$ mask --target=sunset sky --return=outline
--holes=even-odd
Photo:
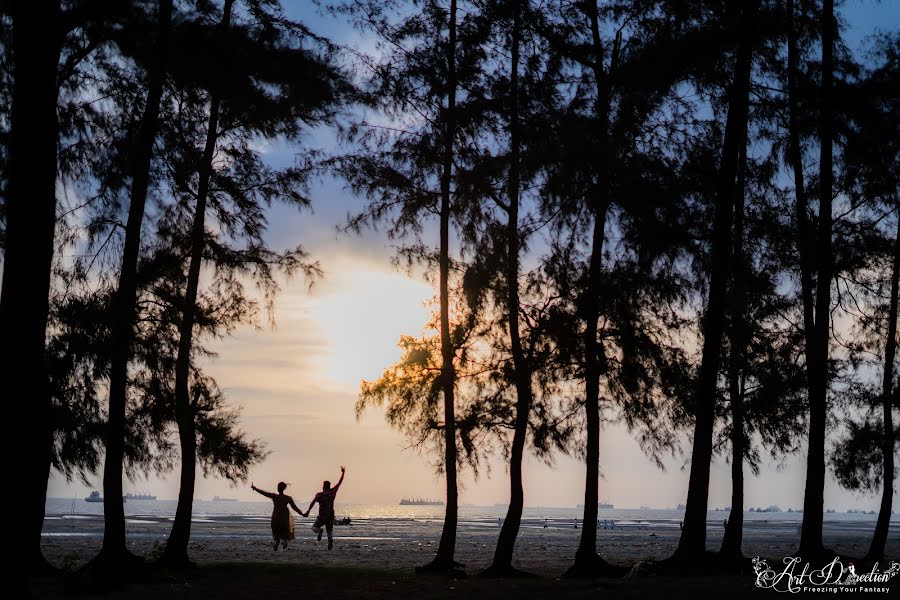
[[[273,208],[268,239],[274,249],[303,244],[326,274],[310,288],[302,277],[285,283],[276,308],[276,326],[270,329],[263,317],[260,330],[245,329],[215,345],[220,355],[207,366],[233,405],[242,407],[245,432],[266,441],[272,456],[252,471],[251,478],[259,487],[274,488],[279,479],[293,484],[287,492],[299,497],[311,496],[325,478],[337,480],[340,465],[347,465],[347,477],[339,501],[394,504],[403,496],[443,497],[443,483],[429,463],[432,459],[404,449],[405,440],[384,423],[382,411],[368,410],[358,422],[353,410],[360,381],[373,378],[401,355],[395,344],[401,334],[419,335],[427,319],[433,290],[422,278],[399,271],[391,265],[392,245],[383,232],[367,231],[360,235],[338,231],[348,214],[359,210],[364,203],[332,179],[315,183],[313,213]],[[688,457],[666,461],[667,469],[660,472],[623,428],[606,428],[601,439],[601,496],[619,507],[673,507],[686,499]],[[553,468],[528,458],[525,469],[526,506],[575,506],[583,497],[583,466],[576,458],[559,456]],[[766,464],[757,479],[746,469],[746,507],[779,504],[783,509],[802,507],[806,457],[796,455],[782,465]],[[843,14],[850,26],[846,37],[852,48],[858,46],[863,34],[900,25],[900,1],[853,0],[843,4]],[[466,473],[460,495],[462,503],[489,504],[508,501],[507,478],[503,462],[497,458],[477,482]],[[290,16],[306,21],[315,30],[342,43],[368,45],[350,26],[317,14],[308,0],[285,0]],[[878,498],[844,492],[828,477],[825,500],[826,507],[878,509]],[[721,458],[713,464],[709,507],[730,505],[729,466]],[[207,500],[214,495],[260,500],[245,484],[233,490],[225,480],[198,480],[196,495]],[[166,478],[126,483],[126,491],[150,491],[162,498],[177,497],[177,473]],[[99,473],[90,487],[53,476],[48,493],[51,497],[85,496],[91,489],[103,489]],[[290,161],[297,149],[273,146],[267,150],[267,158],[277,165]],[[327,132],[315,132],[309,136],[309,145],[328,148],[332,142]]]

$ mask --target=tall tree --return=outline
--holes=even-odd
[[[607,216],[610,204],[611,147],[609,136],[611,86],[604,56],[607,51],[600,34],[600,17],[596,1],[584,3],[591,33],[590,44],[593,61],[591,67],[596,88],[595,110],[598,145],[596,156],[596,188],[591,191],[590,208],[593,221],[587,277],[586,294],[582,302],[586,326],[584,332],[584,357],[586,436],[586,468],[583,527],[572,573],[607,568],[596,552],[596,541],[599,482],[600,388],[600,348],[597,343],[598,299],[600,295],[603,249]],[[611,53],[609,71],[615,71],[621,38],[617,38]]]
[[[506,121],[505,125],[508,141],[505,200],[497,203],[506,218],[502,239],[506,242],[504,263],[505,299],[499,303],[505,310],[509,350],[511,357],[515,394],[515,411],[509,457],[510,499],[506,517],[503,522],[491,566],[484,573],[488,575],[508,575],[518,573],[512,566],[513,553],[520,526],[524,504],[522,466],[533,400],[533,373],[530,355],[523,346],[520,324],[521,316],[520,285],[520,259],[524,237],[520,223],[522,172],[522,127],[520,91],[521,50],[523,35],[523,19],[529,18],[530,3],[520,0],[509,0],[490,7],[500,19],[504,46],[509,48],[509,68],[506,89],[501,91]]]
[[[728,396],[731,415],[731,450],[732,490],[731,507],[720,553],[732,557],[741,558],[744,504],[744,484],[743,471],[745,448],[744,401],[740,375],[745,363],[746,315],[747,302],[746,293],[745,239],[744,223],[745,211],[746,147],[746,135],[741,147],[738,163],[738,176],[734,200],[734,225],[730,291],[731,317],[728,334],[730,350],[728,369]]]
[[[441,538],[435,558],[422,571],[448,571],[459,565],[454,561],[458,512],[458,441],[456,400],[457,380],[454,331],[450,292],[452,272],[451,229],[457,209],[457,165],[466,164],[473,116],[479,113],[471,104],[468,92],[480,78],[485,24],[477,7],[460,10],[456,0],[445,3],[434,0],[416,3],[417,10],[408,13],[406,2],[374,2],[370,0],[356,0],[343,3],[339,8],[364,27],[376,33],[388,51],[378,60],[362,56],[363,67],[371,73],[371,99],[384,111],[390,123],[385,126],[360,123],[347,131],[352,139],[364,146],[364,152],[340,158],[337,167],[353,188],[374,198],[365,213],[351,221],[351,227],[392,218],[391,235],[420,235],[423,214],[437,217],[437,253],[431,253],[423,243],[406,249],[406,257],[437,265],[441,367],[440,383],[443,401],[443,470],[446,481],[446,510]]]
[[[104,530],[103,545],[98,565],[112,573],[117,572],[129,557],[126,547],[123,496],[123,467],[125,444],[128,368],[130,359],[138,289],[137,267],[140,254],[141,234],[150,179],[150,170],[159,123],[160,105],[166,78],[168,39],[172,18],[173,0],[159,0],[154,36],[157,46],[147,70],[146,78],[147,92],[139,126],[128,154],[130,162],[128,172],[131,182],[128,210],[117,288],[112,307],[111,357],[103,484],[104,501]]]
[[[714,450],[725,452],[731,462],[732,502],[720,555],[727,560],[740,559],[744,505],[744,466],[758,475],[763,448],[776,460],[799,449],[800,440],[805,433],[805,372],[802,365],[802,333],[790,317],[797,306],[794,297],[783,289],[784,274],[794,269],[792,246],[785,252],[785,240],[790,240],[793,227],[784,220],[783,196],[773,192],[779,170],[772,154],[743,158],[735,199],[733,262],[728,294],[729,300],[721,372],[720,398],[717,414],[723,425],[715,440]]]
[[[894,243],[887,325],[885,338],[881,396],[882,408],[882,495],[876,527],[867,557],[872,560],[883,560],[890,524],[890,518],[892,511],[893,491],[895,475],[894,444],[895,435],[893,421],[895,376],[894,375],[897,344],[898,294],[900,287],[900,217],[897,218],[898,225]]]
[[[893,209],[897,215],[897,230],[895,234],[888,311],[888,320],[885,335],[881,394],[882,426],[882,495],[876,527],[867,556],[870,560],[883,560],[889,529],[893,501],[895,474],[895,431],[893,411],[897,406],[896,360],[898,325],[898,296],[900,292],[900,200],[897,195],[900,148],[897,143],[897,137],[891,134],[891,124],[896,131],[898,108],[896,95],[883,94],[892,87],[891,81],[897,76],[899,42],[896,37],[887,39],[883,49],[886,59],[884,66],[880,66],[869,79],[875,88],[882,93],[872,94],[870,89],[864,89],[868,96],[880,99],[880,110],[872,111],[874,127],[868,128],[875,138],[886,143],[874,147],[866,144],[871,136],[863,136],[862,143],[865,149],[863,156],[871,158],[869,151],[880,151],[879,160],[872,160],[868,163],[874,166],[876,184],[882,184],[883,198],[889,203],[893,200]],[[882,133],[887,135],[889,139],[880,138]]]
[[[815,240],[814,260],[810,262],[815,271],[815,305],[813,334],[809,338],[806,352],[809,388],[809,432],[803,517],[799,553],[803,557],[819,557],[825,552],[822,540],[824,504],[826,423],[828,410],[829,346],[831,331],[832,244],[833,165],[833,125],[832,102],[834,71],[834,39],[836,26],[833,0],[824,0],[820,24],[822,53],[819,98],[819,194],[818,225]]]
[[[196,75],[201,89],[188,89],[177,97],[185,108],[176,115],[165,136],[172,179],[170,183],[179,200],[161,237],[186,235],[185,260],[187,264],[178,330],[178,349],[174,367],[174,400],[181,450],[181,473],[178,508],[162,560],[169,565],[188,565],[187,555],[196,475],[198,427],[202,424],[203,405],[194,393],[192,357],[196,352],[196,334],[204,303],[210,301],[201,294],[201,274],[204,263],[213,268],[211,294],[228,292],[239,297],[243,288],[237,277],[253,279],[262,291],[270,308],[278,289],[273,273],[280,270],[289,275],[298,269],[313,277],[319,273],[317,264],[306,261],[302,246],[282,253],[271,251],[262,237],[267,223],[264,208],[277,199],[300,207],[309,206],[306,183],[311,169],[310,161],[278,170],[265,164],[254,147],[254,140],[281,138],[298,142],[303,127],[329,122],[347,87],[328,57],[303,48],[296,42],[311,37],[303,25],[286,19],[276,7],[250,4],[247,16],[233,19],[234,0],[225,0],[218,28],[194,43],[207,45],[196,54],[198,62],[215,76]],[[221,46],[229,48],[223,53],[215,49]]]
[[[455,379],[454,352],[450,335],[449,296],[449,274],[450,270],[449,239],[451,212],[453,171],[455,156],[456,128],[456,109],[458,78],[456,68],[457,40],[457,0],[450,0],[447,26],[446,63],[446,105],[444,114],[443,135],[444,152],[440,184],[439,223],[439,288],[441,352],[441,383],[443,392],[445,448],[444,466],[446,479],[446,510],[442,533],[437,553],[432,563],[424,566],[422,570],[453,570],[458,516],[458,492],[456,442]]]
[[[849,348],[852,362],[860,364],[857,371],[862,391],[858,403],[852,404],[847,438],[838,442],[833,458],[835,473],[839,482],[850,489],[876,490],[881,483],[881,504],[874,534],[867,556],[874,561],[883,560],[890,523],[895,475],[896,431],[893,412],[897,407],[896,355],[897,345],[898,280],[900,276],[900,218],[894,228],[890,224],[890,215],[897,219],[900,151],[896,134],[897,127],[898,99],[892,90],[897,74],[900,40],[896,33],[876,36],[869,55],[874,64],[864,66],[860,77],[848,84],[842,98],[842,113],[848,116],[849,126],[843,146],[843,179],[846,192],[854,206],[863,206],[867,215],[858,226],[863,235],[855,235],[856,247],[844,253],[859,264],[851,276],[841,276],[837,266],[835,271],[843,282],[844,292],[838,296],[840,306],[847,296],[856,327],[851,331]],[[879,385],[867,385],[872,373],[880,371]]]
[[[751,75],[758,0],[745,0],[741,5],[738,33],[738,46],[734,62],[733,76],[728,95],[728,111],[720,158],[717,184],[715,194],[715,212],[710,254],[709,289],[702,325],[703,347],[695,394],[696,410],[688,494],[685,512],[684,526],[674,558],[685,560],[695,560],[702,557],[706,549],[706,521],[709,487],[710,464],[712,455],[716,392],[726,308],[726,292],[730,273],[735,190],[741,152],[747,127]]]
[[[13,535],[27,546],[15,555],[11,567],[17,582],[29,570],[44,564],[40,550],[40,538],[50,461],[50,433],[46,425],[50,401],[44,353],[49,309],[49,298],[56,218],[57,146],[59,137],[57,107],[59,91],[57,70],[65,34],[59,0],[42,0],[37,2],[12,2],[12,25],[13,85],[10,116],[5,195],[5,240],[2,288],[0,295],[0,364],[3,395],[10,403],[10,423],[14,423],[7,447],[8,455],[24,457],[14,462],[11,478],[24,488],[31,499],[24,519],[15,519]]]
[[[509,92],[510,116],[509,120],[510,150],[510,163],[508,177],[507,216],[507,253],[506,276],[508,293],[507,304],[507,315],[510,345],[516,377],[516,414],[510,461],[510,504],[499,536],[492,566],[499,570],[511,570],[512,556],[521,520],[524,503],[524,493],[522,479],[522,464],[532,399],[532,374],[522,346],[519,325],[519,260],[520,248],[519,215],[520,193],[519,70],[522,11],[521,2],[514,1],[512,20]]]
[[[196,474],[196,412],[199,395],[192,399],[189,388],[190,360],[193,343],[193,333],[200,274],[205,244],[206,207],[219,130],[220,97],[214,92],[210,95],[207,131],[204,149],[198,166],[196,200],[190,238],[191,242],[188,275],[180,325],[178,347],[175,368],[175,411],[181,450],[181,461],[179,494],[175,517],[163,558],[166,563],[181,565],[188,564],[187,549],[189,540]],[[225,0],[220,25],[223,30],[227,30],[231,23],[233,0]]]
[[[561,226],[571,237],[556,244],[548,267],[559,297],[576,299],[574,318],[565,328],[577,332],[577,340],[560,336],[557,347],[576,365],[574,376],[584,385],[578,401],[584,415],[585,434],[578,452],[585,457],[584,523],[575,562],[567,574],[581,577],[620,572],[596,555],[596,538],[599,492],[600,402],[616,406],[629,427],[647,427],[642,438],[650,455],[671,443],[655,426],[667,411],[657,393],[683,374],[680,356],[667,339],[666,327],[679,328],[668,309],[683,300],[678,291],[679,276],[662,277],[659,270],[673,266],[684,247],[683,230],[679,230],[686,189],[672,169],[677,161],[670,149],[662,149],[647,132],[657,129],[680,139],[678,122],[689,109],[672,90],[690,78],[690,67],[706,34],[692,27],[696,20],[690,6],[637,3],[556,3],[553,21],[541,30],[552,50],[568,65],[562,81],[571,83],[553,131],[554,156],[543,194],[547,200],[546,214],[562,213]],[[672,244],[664,250],[658,242],[661,235],[672,235]],[[617,243],[608,250],[604,244],[613,238]]]

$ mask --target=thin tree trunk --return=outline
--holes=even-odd
[[[599,144],[597,155],[595,188],[591,203],[593,226],[586,295],[582,302],[585,322],[584,343],[585,409],[586,419],[585,478],[584,509],[581,535],[574,563],[565,574],[569,577],[587,577],[619,574],[619,569],[610,565],[597,554],[596,539],[598,526],[600,417],[599,404],[601,368],[600,355],[604,350],[598,342],[599,299],[602,286],[602,254],[605,235],[605,224],[610,206],[609,187],[611,153],[609,146],[609,108],[611,95],[609,75],[604,65],[605,50],[600,33],[599,10],[595,0],[584,4],[591,30],[593,59],[592,69],[596,91],[596,125]],[[614,69],[619,38],[611,55],[610,72]]]
[[[822,59],[821,110],[819,128],[820,145],[819,222],[815,261],[817,266],[814,346],[807,349],[809,407],[810,411],[804,508],[799,555],[807,557],[819,557],[825,552],[822,539],[825,472],[825,435],[827,412],[828,369],[830,326],[832,255],[833,131],[831,101],[833,74],[834,0],[824,0],[822,20]]]
[[[754,33],[758,0],[744,0],[742,7],[740,34],[733,81],[729,95],[729,105],[719,170],[719,179],[716,192],[714,225],[712,237],[709,296],[703,320],[703,345],[701,362],[695,395],[696,415],[688,493],[683,530],[675,556],[680,559],[694,560],[702,557],[706,550],[706,524],[717,382],[721,359],[720,355],[724,326],[732,237],[733,204],[741,144],[747,127]]]
[[[793,174],[795,190],[795,215],[797,231],[797,246],[800,259],[800,274],[804,329],[804,337],[807,349],[814,347],[815,320],[814,315],[813,266],[811,262],[810,229],[803,169],[799,124],[799,108],[796,89],[799,66],[799,51],[797,45],[797,33],[795,19],[794,0],[787,0],[788,31],[787,78],[789,118],[788,131],[788,155]]]
[[[42,570],[46,565],[41,553],[41,533],[51,448],[50,432],[47,423],[50,400],[45,358],[45,345],[55,230],[58,127],[57,108],[58,93],[57,68],[61,49],[60,4],[58,0],[12,3],[12,36],[14,80],[8,152],[9,164],[6,198],[6,242],[0,303],[0,337],[3,341],[0,365],[4,399],[9,410],[7,457],[22,457],[10,462],[12,483],[23,489],[30,501],[25,518],[12,520],[13,538],[24,543],[24,548],[12,553],[10,569],[15,590],[28,571]]]
[[[165,40],[168,35],[172,14],[172,0],[159,0],[158,34],[162,50],[158,52],[149,74],[148,92],[139,130],[134,143],[131,167],[132,182],[128,217],[126,225],[122,259],[112,313],[109,405],[106,431],[103,487],[104,491],[104,536],[100,560],[112,573],[131,556],[126,547],[123,496],[123,477],[126,418],[128,364],[130,359],[137,300],[137,266],[139,261],[141,232],[150,177],[150,166],[158,128],[160,105],[165,79]]]
[[[457,564],[454,560],[458,515],[457,464],[455,409],[455,378],[454,351],[451,338],[449,312],[449,229],[451,213],[451,184],[453,175],[454,147],[456,128],[456,98],[457,78],[455,65],[457,0],[450,0],[447,59],[448,67],[448,92],[445,125],[444,153],[441,182],[440,218],[439,281],[442,368],[441,377],[444,401],[444,441],[445,447],[444,466],[446,478],[446,507],[444,523],[437,553],[432,562],[416,570],[421,572],[452,570]]]
[[[512,566],[512,559],[523,512],[524,500],[522,465],[530,411],[532,402],[531,367],[522,348],[519,323],[519,270],[520,234],[518,225],[520,185],[520,148],[518,79],[521,27],[521,0],[513,0],[514,6],[511,52],[510,94],[510,167],[508,183],[507,260],[507,318],[517,397],[516,414],[510,459],[510,501],[506,517],[501,529],[492,565],[488,570],[488,574],[503,575],[519,573]]]
[[[886,335],[882,394],[883,416],[883,493],[876,527],[867,557],[872,560],[882,560],[888,535],[893,497],[894,471],[894,434],[892,409],[894,368],[897,344],[898,296],[898,283],[900,283],[900,215],[898,215],[898,228],[895,239],[888,326]]]
[[[808,202],[804,179],[800,133],[797,82],[799,63],[798,35],[794,0],[788,0],[786,8],[788,20],[787,73],[788,103],[788,156],[792,167],[795,192],[795,215],[797,231],[797,247],[800,260],[800,277],[807,378],[808,384],[807,391],[810,410],[810,446],[824,446],[824,430],[821,435],[821,440],[815,442],[812,428],[814,407],[824,392],[825,367],[817,357],[817,319],[823,315],[817,314],[814,285],[816,266],[814,262],[813,233],[808,214]],[[807,530],[807,497],[804,498],[803,530]],[[820,456],[822,485],[824,485],[824,448]],[[819,528],[821,532],[822,506],[809,515],[816,520],[813,513],[818,512]],[[814,551],[818,553],[822,548],[820,535]],[[829,315],[824,315],[827,323]],[[824,429],[824,420],[820,421]]]
[[[732,491],[731,508],[720,551],[721,555],[731,559],[739,559],[743,556],[741,551],[742,539],[744,492],[743,463],[745,450],[743,391],[742,379],[745,366],[744,354],[747,342],[746,335],[746,277],[747,273],[744,249],[744,218],[746,163],[746,137],[742,146],[734,213],[734,242],[732,288],[732,309],[730,334],[729,389],[729,397],[732,420],[731,442],[732,450],[731,464],[732,478]]]
[[[188,554],[196,474],[196,424],[195,419],[198,397],[191,401],[189,388],[191,356],[200,274],[205,246],[205,223],[206,209],[218,135],[220,100],[213,92],[210,99],[207,135],[198,175],[197,199],[191,233],[191,249],[186,288],[181,321],[179,325],[179,342],[175,365],[175,408],[181,454],[179,494],[174,522],[161,561],[170,566],[190,566]],[[230,26],[233,0],[225,0],[220,27],[224,30]]]
[[[581,535],[573,566],[566,572],[567,576],[588,577],[600,574],[611,567],[597,554],[596,545],[599,493],[599,443],[600,431],[599,394],[600,364],[597,354],[603,351],[597,341],[598,300],[602,267],[602,251],[608,203],[595,210],[591,252],[589,262],[588,293],[584,303],[587,318],[584,336],[585,350],[585,396],[586,430],[584,510]]]

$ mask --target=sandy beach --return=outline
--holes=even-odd
[[[335,526],[335,547],[329,552],[326,541],[318,542],[310,528],[314,519],[295,517],[297,537],[286,550],[272,548],[269,522],[270,502],[197,502],[189,552],[199,568],[188,573],[153,572],[110,589],[86,587],[79,577],[33,581],[34,596],[53,600],[71,596],[109,600],[175,598],[293,599],[299,597],[342,599],[416,598],[422,600],[518,598],[516,600],[607,597],[684,599],[781,597],[775,591],[756,588],[754,571],[730,572],[657,573],[650,564],[625,579],[587,581],[558,578],[571,564],[581,533],[580,510],[573,508],[527,508],[513,563],[520,569],[541,576],[537,579],[495,581],[475,576],[491,562],[504,507],[461,507],[456,556],[469,576],[462,579],[416,576],[413,569],[433,558],[441,532],[443,508],[376,505],[337,505],[338,517],[354,515],[351,526]],[[599,552],[610,562],[626,565],[670,556],[679,542],[681,511],[658,509],[617,509],[601,511],[597,540]],[[43,538],[44,556],[67,572],[74,572],[100,551],[103,527],[102,504],[88,505],[60,499],[49,503]],[[747,513],[745,525],[744,554],[765,557],[774,565],[797,549],[800,513]],[[171,501],[126,504],[128,546],[132,552],[152,559],[165,541],[171,525]],[[861,556],[867,551],[875,520],[868,514],[829,514],[824,528],[826,543],[844,556]],[[723,531],[724,511],[710,511],[708,548],[718,549]],[[894,522],[888,542],[888,557],[900,558],[900,523]],[[73,510],[66,512],[61,508],[67,501]]]
[[[431,559],[441,532],[441,519],[393,517],[357,519],[349,526],[335,526],[335,548],[329,552],[325,541],[318,544],[310,528],[313,518],[296,518],[297,539],[285,550],[272,551],[268,515],[223,515],[198,517],[193,524],[190,554],[195,561],[203,563],[260,561],[304,565],[326,565],[334,567],[358,567],[394,571],[408,571]],[[667,519],[623,520],[616,521],[615,528],[599,529],[597,535],[599,553],[613,563],[627,564],[670,556],[677,545],[680,532],[678,522]],[[525,520],[517,543],[516,564],[519,568],[548,577],[557,576],[570,565],[581,534],[572,521],[548,519],[546,529],[542,518]],[[103,516],[93,514],[48,515],[44,530],[43,547],[45,555],[53,564],[72,568],[84,563],[99,551],[102,539]],[[779,559],[796,551],[799,535],[797,522],[781,520],[752,520],[745,522],[744,555]],[[458,530],[457,558],[473,574],[490,564],[499,529],[497,520],[481,519],[461,520]],[[870,520],[846,520],[825,524],[825,543],[845,556],[862,556],[867,549],[874,523]],[[169,516],[131,515],[127,521],[128,546],[137,555],[152,556],[155,547],[164,542],[171,524]],[[709,521],[708,548],[718,549],[723,531],[722,521]],[[888,541],[887,553],[890,558],[900,557],[900,534],[895,523]]]

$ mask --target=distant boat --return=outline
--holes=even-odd
[[[146,494],[133,494],[129,493],[124,496],[125,501],[133,500],[136,501],[156,501],[157,497],[148,493]]]
[[[217,496],[213,496],[213,501],[235,502],[238,500],[234,498],[225,498]]]
[[[676,508],[676,510],[686,510],[686,505],[684,504],[678,504]]]
[[[103,499],[98,491],[91,491],[89,496],[85,498],[85,502],[94,503],[102,503]]]
[[[614,505],[609,503],[605,500],[598,502],[598,509],[613,509]],[[584,504],[579,503],[576,506],[577,509],[584,509]]]
[[[416,498],[402,498],[399,503],[399,505],[404,506],[440,506],[444,505],[444,501],[430,499]]]

